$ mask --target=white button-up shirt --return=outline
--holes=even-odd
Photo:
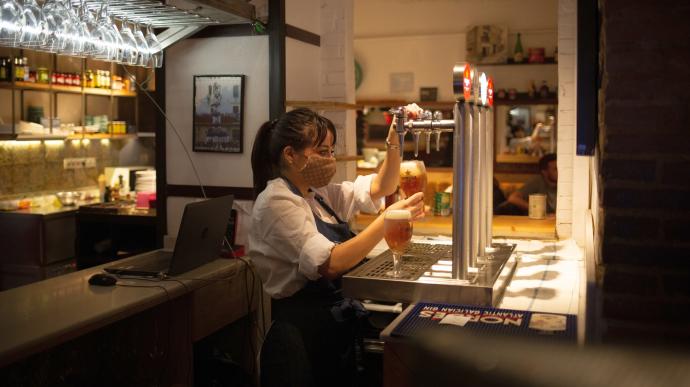
[[[266,189],[259,194],[253,206],[248,255],[251,257],[263,282],[264,289],[272,298],[284,298],[292,295],[304,287],[309,280],[319,279],[318,267],[328,259],[334,244],[318,231],[314,217],[315,212],[324,222],[337,223],[336,219],[327,213],[315,199],[312,192],[305,198],[292,192],[286,181],[280,178],[268,181]],[[314,189],[343,221],[349,221],[357,211],[376,213],[383,203],[382,199],[375,202],[371,200],[370,187],[374,174],[366,176],[359,176],[354,182],[332,183],[322,188]]]

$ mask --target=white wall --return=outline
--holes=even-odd
[[[225,37],[201,39],[188,39],[171,46],[166,53],[166,111],[169,118],[173,123],[190,155],[204,185],[244,187],[252,187],[251,162],[251,149],[255,135],[260,125],[268,119],[269,104],[268,91],[268,60],[269,56],[267,36],[251,36],[249,37]],[[193,75],[245,74],[243,138],[243,154],[234,154],[192,152],[192,125]],[[166,127],[167,177],[168,184],[197,185],[198,181],[182,146],[169,123]],[[183,205],[193,199],[171,197],[168,201],[168,235],[176,235]]]
[[[321,65],[321,47],[299,41],[288,37],[286,41],[286,100],[316,101],[320,99]],[[285,3],[286,23],[319,35],[321,34],[320,0],[292,0]]]
[[[355,39],[390,36],[410,36],[464,32],[466,26],[480,24],[503,24],[508,26],[510,31],[552,29],[556,27],[557,0],[355,0],[354,15]],[[547,55],[551,56],[547,50]]]
[[[546,56],[553,56],[556,43],[557,8],[555,0],[510,1],[506,0],[462,1],[439,0],[431,1],[395,0],[377,0],[371,1],[357,0],[355,4],[355,59],[360,63],[363,73],[363,82],[356,92],[357,100],[390,98],[410,100],[419,100],[419,87],[438,87],[438,100],[445,101],[452,100],[451,70],[454,64],[465,60],[466,29],[471,25],[484,24],[505,25],[508,29],[508,53],[512,55],[517,32],[522,33],[521,40],[525,50],[530,47],[544,47]],[[552,89],[557,83],[557,76],[553,66],[485,66],[481,69],[493,75],[496,90],[513,88],[525,92],[532,80],[539,86],[544,79]],[[390,74],[413,71],[415,80],[411,91],[393,95],[390,90]]]

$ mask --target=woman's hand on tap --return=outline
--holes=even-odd
[[[398,135],[396,131],[397,117],[393,114],[391,125],[390,124],[387,140],[389,144],[399,146],[399,139]],[[419,117],[422,113],[423,109],[419,107],[416,103],[412,103],[405,106],[404,108],[408,119],[415,119]]]
[[[423,110],[421,107],[419,107],[416,103],[412,103],[405,106],[405,110],[407,114],[407,118],[410,119],[416,119],[422,114]]]

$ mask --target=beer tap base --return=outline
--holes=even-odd
[[[476,270],[470,270],[468,278],[464,280],[451,278],[451,245],[420,243],[411,243],[403,257],[402,271],[403,275],[399,278],[393,278],[386,274],[392,266],[392,253],[388,250],[354,269],[342,277],[342,285],[345,296],[352,298],[380,301],[410,303],[422,301],[430,302],[457,303],[491,306],[495,306],[499,303],[516,267],[517,260],[514,254],[515,244],[492,244],[496,251]]]

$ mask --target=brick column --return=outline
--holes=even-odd
[[[647,340],[677,344],[690,343],[690,74],[687,67],[690,62],[690,7],[686,2],[634,0],[601,0],[601,53],[602,85],[600,93],[600,144],[601,156],[600,199],[603,206],[600,273],[603,280],[603,317],[605,321],[604,340],[609,342]]]

